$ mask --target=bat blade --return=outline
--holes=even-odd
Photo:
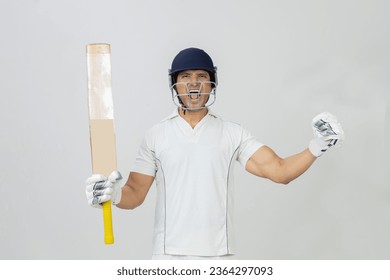
[[[111,86],[111,48],[109,44],[88,44],[87,49],[88,91],[89,116],[90,137],[92,168],[94,174],[101,174],[107,176],[116,169],[116,147],[114,121],[113,108],[113,102]],[[103,211],[104,239],[104,244],[113,244],[114,242],[111,207],[111,200],[102,204]]]

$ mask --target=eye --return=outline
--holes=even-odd
[[[209,79],[209,75],[205,73],[204,74],[200,74],[198,77],[200,78],[198,79],[206,80],[204,79]]]
[[[191,76],[190,75],[185,73],[186,74],[183,74],[179,75],[179,78],[182,79],[187,79]]]

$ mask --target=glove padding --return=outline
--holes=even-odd
[[[313,130],[315,138],[310,142],[309,147],[310,152],[315,156],[319,157],[331,147],[336,146],[341,146],[344,140],[344,132],[341,126],[336,117],[331,114],[327,112],[323,112],[315,117],[312,121]]]
[[[92,206],[97,208],[101,208],[102,203],[111,200],[112,204],[115,205],[119,203],[121,199],[121,188],[119,183],[122,178],[121,174],[117,171],[113,171],[108,178],[106,176],[98,174],[94,174],[86,180],[86,195],[88,202],[88,204]]]

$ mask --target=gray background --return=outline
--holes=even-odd
[[[91,173],[88,121],[85,44],[105,41],[112,44],[113,89],[117,135],[118,169],[124,174],[128,173],[145,130],[173,111],[173,106],[167,84],[167,71],[174,56],[181,49],[192,46],[203,48],[212,56],[219,69],[218,99],[212,110],[226,118],[240,123],[281,156],[287,156],[306,148],[312,136],[310,121],[318,112],[329,111],[338,116],[347,135],[343,148],[332,150],[317,161],[307,173],[286,187],[250,175],[240,167],[236,169],[236,203],[235,207],[238,259],[390,259],[390,216],[389,161],[389,93],[390,5],[388,1],[314,1],[306,0],[253,1],[245,0],[97,1],[1,0],[0,19],[0,89],[1,95],[0,182],[1,192],[0,215],[0,259],[146,259],[150,258],[155,196],[154,186],[141,207],[133,211],[113,210],[116,243],[110,247],[103,244],[101,213],[87,205],[84,193],[84,181]]]

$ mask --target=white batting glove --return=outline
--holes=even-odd
[[[331,147],[336,146],[341,146],[344,140],[344,132],[341,126],[336,117],[331,114],[327,112],[323,112],[312,119],[312,124],[315,138],[311,141],[309,145],[309,149],[312,154],[317,157],[321,156],[324,153]]]
[[[121,199],[121,188],[119,183],[122,178],[121,174],[117,171],[113,171],[108,178],[105,176],[99,174],[95,174],[90,177],[86,180],[86,195],[88,202],[88,204],[92,206],[97,208],[101,208],[102,203],[111,200],[112,204],[115,205],[119,203]]]

